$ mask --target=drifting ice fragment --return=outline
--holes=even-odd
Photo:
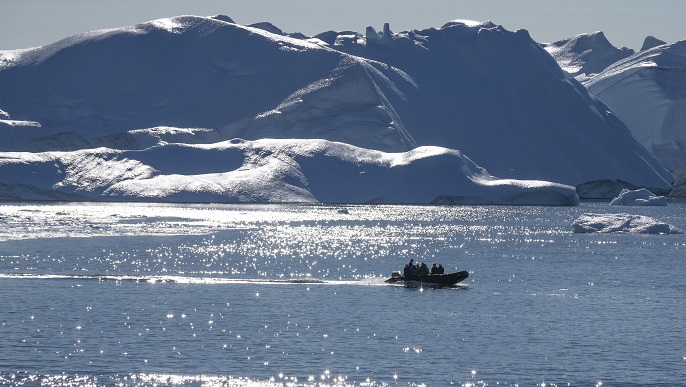
[[[671,225],[646,216],[626,214],[597,214],[589,213],[581,216],[573,222],[572,226],[575,233],[621,233],[644,234],[683,234],[683,231]]]

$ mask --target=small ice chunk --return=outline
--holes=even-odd
[[[641,189],[633,190],[623,189],[618,196],[613,199],[610,204],[613,205],[636,206],[667,206],[667,199],[663,196],[656,196],[648,190],[644,188]]]

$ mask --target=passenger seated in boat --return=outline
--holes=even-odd
[[[406,264],[404,268],[403,275],[406,278],[411,278],[412,276],[412,270],[409,264]]]
[[[418,272],[418,267],[415,265],[410,265],[410,278],[413,278],[417,276]]]
[[[428,267],[425,263],[422,263],[418,271],[419,275],[421,276],[425,276],[430,274],[430,271]]]
[[[431,275],[438,274],[439,274],[439,270],[436,264],[437,263],[433,263],[431,269]]]
[[[437,274],[444,274],[445,269],[444,268],[441,264],[439,264],[437,270]]]

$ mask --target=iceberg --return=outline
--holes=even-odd
[[[614,64],[584,83],[591,93],[599,98],[617,113],[634,135],[674,176],[676,182],[670,196],[686,197],[686,74],[683,70],[686,66],[686,41],[680,41],[675,43],[659,45],[631,56]]]
[[[606,68],[620,60],[635,54],[635,51],[626,47],[618,48],[611,44],[602,31],[597,32],[581,34],[574,37],[565,39],[551,43],[541,43],[542,47],[551,54],[563,70],[567,72],[581,82],[585,81],[595,75],[600,73]],[[646,44],[654,43],[655,41],[646,39]]]
[[[625,47],[620,48],[613,46],[602,31],[580,34],[576,36],[549,43],[539,43],[556,61],[560,67],[580,82],[584,83],[602,72],[607,68],[624,59],[636,54],[635,50]],[[646,36],[639,52],[648,50],[659,46],[667,43],[652,36]]]
[[[494,23],[454,20],[437,29],[393,33],[387,25],[374,40],[342,40],[334,49],[376,61],[402,71],[418,87],[403,92],[404,99],[390,99],[404,125],[417,144],[433,144],[459,149],[492,173],[503,178],[533,178],[584,187],[580,192],[584,198],[613,198],[625,187],[639,188],[644,187],[658,193],[669,192],[673,179],[655,159],[628,134],[626,127],[608,107],[590,95],[587,90],[561,69],[545,50],[533,41],[526,30],[510,31]],[[656,173],[659,181],[649,182],[645,177]],[[643,160],[633,160],[638,154]]]
[[[683,231],[671,225],[646,216],[626,214],[602,214],[588,213],[581,216],[573,222],[572,226],[575,233],[620,233],[643,234],[683,234]]]
[[[624,189],[619,195],[610,202],[611,205],[638,206],[667,206],[667,199],[663,196],[657,196],[645,189],[633,190]]]
[[[574,205],[580,203],[574,187],[547,182],[495,178],[458,151],[440,147],[419,147],[407,152],[390,153],[324,140],[294,140],[272,139],[249,141],[235,139],[211,144],[164,144],[140,150],[89,149],[66,152],[0,152],[0,169],[4,173],[0,190],[0,199],[22,199],[27,195],[36,200],[113,200],[183,202],[274,203],[360,203]]]
[[[644,40],[644,41],[640,50],[640,51],[644,51],[664,44],[667,44],[667,42],[661,40],[653,36],[647,36]]]
[[[512,32],[491,22],[453,21],[441,27],[395,33],[387,23],[380,32],[370,27],[365,33],[329,32],[305,40],[265,22],[243,27],[228,17],[180,16],[119,28],[87,32],[42,47],[0,52],[0,151],[5,151],[0,168],[0,184],[7,197],[22,198],[21,192],[48,198],[53,191],[80,197],[134,200],[320,201],[368,201],[373,193],[379,201],[462,203],[574,203],[567,187],[576,187],[584,198],[613,198],[624,188],[647,188],[656,193],[669,192],[674,178],[634,137],[614,113],[568,74],[523,30]],[[420,197],[411,179],[400,184],[402,173],[434,162],[454,179],[437,179],[432,171],[426,195]],[[349,145],[362,160],[331,158],[327,152],[307,158],[292,149],[321,149],[323,142]],[[444,150],[397,168],[370,163],[368,156],[425,154],[427,148]],[[112,185],[77,168],[76,161],[98,164],[103,176],[112,167]],[[378,183],[348,176],[357,164],[392,178],[380,178]],[[175,159],[169,167],[147,160],[172,151],[186,158],[183,169]],[[45,172],[48,158],[69,180],[31,171],[29,165]],[[360,187],[346,187],[342,192],[366,192],[359,195],[332,193],[337,178]],[[273,140],[284,141],[261,153],[244,150],[262,148]],[[463,174],[463,163],[488,172]],[[341,174],[325,174],[314,160]],[[448,154],[459,155],[471,161],[461,163]],[[552,201],[549,192],[562,192],[562,196]],[[226,145],[236,138],[245,147]],[[466,183],[447,188],[445,181]],[[380,182],[393,181],[386,190]],[[23,164],[25,173],[15,173]]]

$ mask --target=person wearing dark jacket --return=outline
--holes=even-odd
[[[406,264],[404,268],[403,275],[406,279],[412,278],[412,270],[409,264]]]
[[[428,267],[425,263],[422,263],[420,266],[419,271],[419,275],[421,276],[425,276],[430,274],[430,271]]]

